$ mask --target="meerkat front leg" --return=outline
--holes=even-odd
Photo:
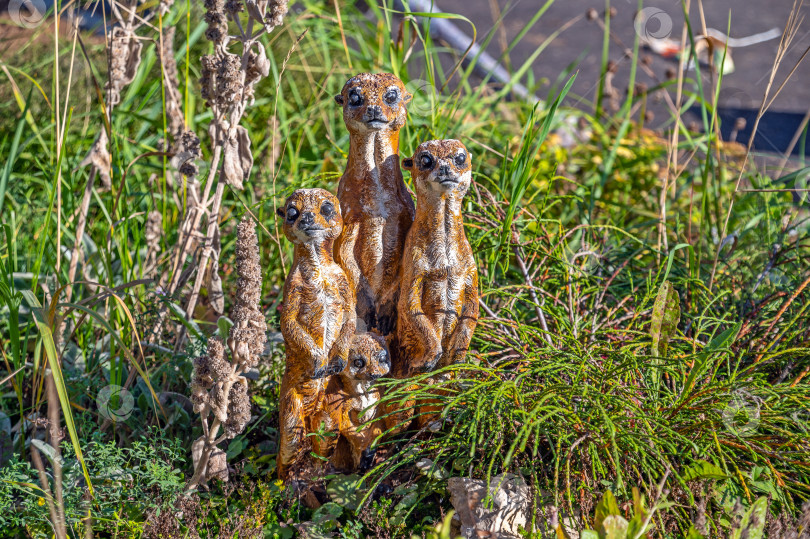
[[[452,333],[446,353],[445,360],[447,365],[459,363],[464,361],[479,316],[478,289],[478,277],[477,270],[473,267],[466,277],[464,291],[464,298],[457,324]]]
[[[320,378],[326,375],[327,357],[307,331],[298,321],[298,315],[301,304],[301,292],[298,286],[289,291],[285,301],[285,305],[282,310],[280,323],[282,334],[288,346],[292,344],[312,357],[312,363],[309,367],[309,375],[313,378]]]
[[[329,374],[337,374],[343,371],[347,364],[349,352],[356,329],[356,315],[354,297],[354,293],[348,280],[342,279],[338,285],[343,302],[342,309],[344,321],[337,338],[330,349],[328,357],[328,368]]]
[[[302,411],[303,407],[301,395],[294,390],[289,388],[290,383],[286,376],[282,381],[280,405],[280,436],[277,463],[278,477],[284,481],[288,480],[289,469],[299,456],[304,437],[305,426]]]
[[[419,346],[416,348],[422,348],[423,356],[415,359],[414,364],[408,366],[411,374],[432,370],[441,358],[443,353],[441,342],[436,330],[423,309],[422,300],[424,289],[424,275],[417,275],[412,281],[406,295],[407,315],[410,323],[416,332]]]
[[[334,247],[334,257],[339,266],[344,270],[354,293],[357,294],[359,284],[361,275],[361,271],[355,257],[354,252],[355,246],[358,238],[360,225],[358,221],[350,224],[345,225],[341,235],[336,241]]]
[[[368,470],[373,463],[376,450],[372,445],[376,438],[381,434],[381,430],[376,426],[376,422],[371,424],[363,426],[354,430],[345,436],[351,447],[352,458],[354,469],[362,471]]]
[[[383,293],[380,299],[380,305],[377,311],[377,327],[380,333],[384,337],[394,332],[396,328],[397,306],[399,293],[399,280],[394,280]]]

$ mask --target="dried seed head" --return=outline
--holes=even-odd
[[[199,168],[195,161],[202,157],[199,138],[193,131],[187,130],[177,136],[171,149],[172,157],[170,164],[183,174],[189,178],[195,178],[199,172]]]
[[[265,25],[275,27],[282,25],[284,16],[287,14],[289,8],[287,0],[275,0],[269,2],[265,16]]]
[[[221,104],[226,106],[239,99],[240,99],[242,90],[241,73],[241,60],[236,54],[226,53],[220,59],[217,71],[217,98]]]
[[[236,257],[237,272],[239,276],[234,308],[232,314],[234,324],[229,333],[228,345],[232,352],[234,362],[245,368],[255,367],[263,350],[266,339],[266,324],[260,305],[262,278],[259,260],[258,240],[256,235],[254,222],[247,215],[237,227]]]
[[[182,99],[179,90],[179,83],[177,67],[174,56],[174,46],[175,26],[168,26],[163,32],[161,44],[161,53],[159,59],[162,63],[165,82],[164,86],[166,91],[166,112],[169,123],[169,131],[174,137],[183,129],[184,123],[184,118],[181,105]],[[163,9],[164,3],[162,0],[159,9]]]
[[[195,384],[207,391],[213,387],[214,380],[212,371],[209,367],[209,360],[207,355],[198,357],[193,360],[193,373],[192,384]]]
[[[142,43],[135,36],[133,28],[125,26],[116,26],[108,34],[110,44],[108,50],[110,71],[108,80],[105,86],[108,96],[108,105],[117,105],[120,101],[120,92],[122,88],[134,80],[141,58]]]
[[[205,407],[209,402],[209,395],[207,389],[195,383],[193,379],[191,387],[191,399],[195,413],[201,413]]]
[[[232,367],[225,357],[225,348],[222,339],[213,336],[208,343],[208,349],[209,367],[216,381],[224,381],[228,379],[233,371]]]
[[[224,423],[228,417],[228,398],[224,390],[222,383],[217,383],[213,390],[209,394],[210,401],[209,402],[211,409],[215,417],[220,421]]]
[[[235,14],[241,12],[242,12],[246,9],[242,0],[226,0],[224,4],[224,11],[231,14]]]
[[[249,400],[247,382],[244,378],[240,378],[231,388],[229,395],[228,417],[225,423],[225,431],[228,437],[232,438],[242,432],[250,419],[250,404]]]
[[[222,44],[228,36],[228,29],[227,20],[224,13],[225,0],[204,0],[206,11],[204,18],[208,25],[208,27],[205,33],[207,39],[218,45]]]

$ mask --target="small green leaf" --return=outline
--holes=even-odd
[[[684,470],[683,477],[684,481],[691,481],[697,479],[725,479],[728,477],[721,468],[705,460],[698,460]]]
[[[343,514],[343,507],[333,502],[327,502],[314,511],[312,519],[320,528],[327,530],[335,528],[338,524],[338,518]]]
[[[694,527],[695,526],[690,526],[690,528],[687,533],[687,534],[684,539],[705,539],[703,535],[698,532]]]
[[[767,514],[768,505],[768,501],[767,497],[761,497],[757,499],[743,516],[739,528],[735,530],[732,536],[733,539],[738,539],[744,536],[750,539],[760,539],[763,537]]]
[[[660,287],[653,308],[650,331],[652,338],[652,355],[665,358],[669,343],[677,328],[681,313],[678,293],[669,281],[664,281]]]
[[[602,532],[603,530],[603,523],[607,517],[614,515],[620,515],[620,511],[614,495],[610,490],[606,490],[596,508],[595,512],[594,527],[597,531]]]
[[[360,477],[356,474],[345,476],[339,476],[329,482],[326,489],[332,501],[345,508],[351,511],[356,510],[362,498],[362,493],[359,488],[360,484]]]
[[[428,458],[422,458],[415,463],[416,466],[422,474],[431,479],[442,481],[449,478],[449,473],[444,468]]]
[[[599,539],[599,535],[596,531],[592,530],[584,530],[580,532],[580,539]]]
[[[629,525],[629,521],[618,515],[608,515],[602,523],[603,535],[604,539],[626,539]]]
[[[62,462],[61,456],[57,456],[55,449],[49,444],[41,440],[32,437],[31,442],[43,455],[45,455],[49,462],[53,464],[55,460],[58,460],[61,465]]]

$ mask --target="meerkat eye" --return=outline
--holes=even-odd
[[[386,103],[390,105],[394,104],[398,101],[400,96],[398,88],[391,88],[386,91],[383,97]]]
[[[434,164],[434,160],[432,155],[428,153],[423,153],[419,158],[419,162],[422,169],[428,169],[432,168]]]
[[[294,207],[289,207],[286,212],[286,217],[287,221],[292,222],[296,220],[299,215],[299,211]]]
[[[349,104],[353,106],[357,106],[361,105],[363,101],[363,97],[360,91],[357,88],[350,90],[349,97]]]
[[[364,359],[362,358],[356,358],[353,362],[354,367],[358,369],[362,369],[365,365],[366,363]]]
[[[461,152],[455,156],[455,162],[456,166],[460,168],[464,167],[464,166],[466,162],[467,156],[466,152],[463,151]]]
[[[334,213],[335,209],[333,204],[329,202],[325,202],[321,207],[321,214],[328,219],[332,217]]]

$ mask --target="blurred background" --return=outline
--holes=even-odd
[[[475,25],[480,44],[490,32],[494,34],[485,50],[510,70],[520,68],[527,60],[538,84],[537,95],[542,98],[567,78],[567,73],[577,71],[577,78],[566,103],[587,110],[592,110],[599,84],[606,6],[609,5],[611,39],[608,56],[613,65],[615,90],[624,96],[632,62],[625,49],[632,49],[637,32],[641,41],[641,63],[636,80],[643,90],[650,90],[645,125],[661,129],[671,122],[672,115],[661,92],[655,90],[675,75],[678,64],[677,53],[685,23],[684,4],[679,0],[644,0],[641,13],[635,0],[576,0],[545,2],[538,0],[437,0],[434,5],[445,12],[463,15]],[[770,78],[784,28],[795,0],[708,0],[704,2],[692,1],[689,11],[693,34],[702,35],[705,27],[709,36],[730,36],[721,90],[718,99],[718,114],[722,121],[724,138],[746,143]],[[801,63],[793,77],[777,96],[760,124],[754,150],[783,153],[788,149],[796,131],[806,126],[810,101],[810,65]],[[787,49],[780,72],[775,81],[776,88],[810,46],[810,30],[803,27]],[[684,121],[699,131],[700,108],[696,106],[684,115]],[[713,87],[711,69],[704,65],[701,71],[705,83]],[[469,35],[473,33],[469,24],[457,19],[454,24]],[[718,39],[716,52],[720,61],[725,50],[723,40]],[[534,21],[528,32],[510,50],[510,44]],[[810,6],[799,6],[800,18],[810,14]],[[792,153],[799,154],[803,149],[796,143]],[[542,8],[545,12],[534,22],[535,16]],[[674,100],[675,88],[673,84],[669,89]]]

